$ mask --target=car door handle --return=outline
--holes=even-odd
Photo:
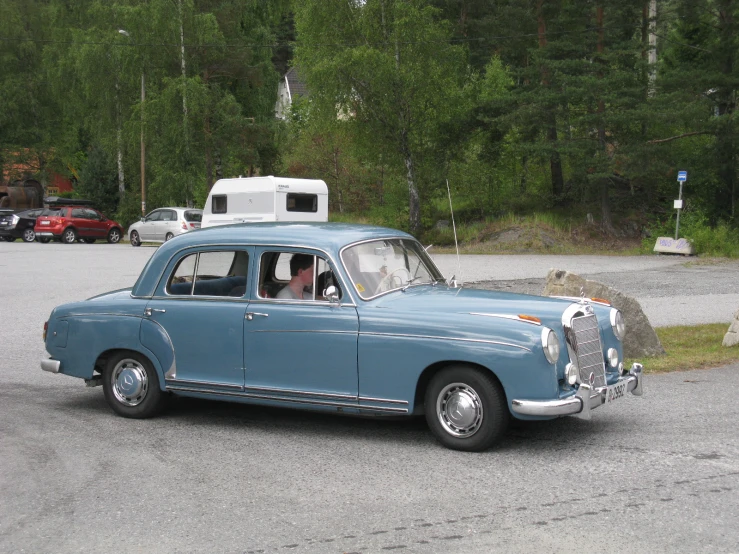
[[[268,317],[269,315],[264,313],[252,312],[247,312],[245,317],[248,321],[252,321],[254,317],[255,316]]]
[[[146,308],[144,314],[146,316],[151,316],[152,312],[165,313],[166,313],[166,310],[164,309]]]

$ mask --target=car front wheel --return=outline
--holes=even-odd
[[[131,231],[130,234],[130,242],[132,246],[137,247],[141,245],[141,242],[140,237],[137,231]]]
[[[77,239],[77,234],[75,230],[71,228],[67,228],[63,233],[62,238],[62,242],[67,243],[65,244],[70,244],[74,243]]]
[[[112,244],[115,244],[119,242],[121,238],[121,232],[118,228],[114,228],[109,231],[107,238],[108,242]]]
[[[28,228],[23,231],[22,239],[26,242],[34,242],[36,237],[35,234],[34,230],[32,228]]]
[[[425,397],[425,413],[428,425],[435,437],[445,446],[452,449],[466,451],[482,451],[488,449],[500,439],[508,426],[510,416],[504,391],[493,375],[485,370],[464,366],[450,366],[437,373],[430,381]]]
[[[164,407],[168,398],[167,394],[160,389],[158,376],[151,363],[147,358],[137,352],[125,351],[112,356],[107,362],[103,372],[103,384],[104,394],[107,402],[116,413],[124,417],[141,419],[151,417],[160,412]]]

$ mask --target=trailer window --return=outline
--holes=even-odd
[[[212,213],[217,214],[227,213],[227,195],[213,195],[212,198]]]
[[[288,193],[286,201],[287,202],[286,209],[290,212],[317,212],[317,195],[314,194]]]

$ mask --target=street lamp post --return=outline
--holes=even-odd
[[[141,79],[141,130],[140,137],[141,159],[141,207],[142,215],[146,215],[146,193],[145,170],[145,152],[144,129],[144,113],[145,91],[145,74],[142,66]],[[130,34],[125,29],[119,29],[119,33],[130,38]]]

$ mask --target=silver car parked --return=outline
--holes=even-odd
[[[128,238],[133,246],[140,246],[142,242],[165,242],[176,236],[186,232],[200,228],[203,210],[197,209],[177,207],[165,207],[154,210],[128,228]]]

